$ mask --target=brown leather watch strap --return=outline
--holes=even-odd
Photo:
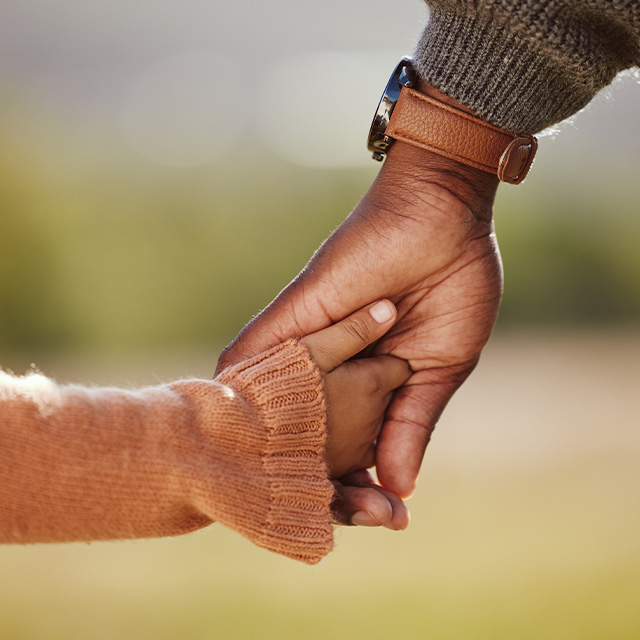
[[[436,153],[498,176],[501,181],[516,184],[520,183],[528,173],[537,149],[537,139],[527,134],[517,135],[498,128],[468,113],[408,87],[404,86],[395,106],[385,133],[390,137]]]

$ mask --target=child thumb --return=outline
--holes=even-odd
[[[384,335],[395,322],[397,314],[394,304],[388,300],[380,300],[363,308],[337,323],[322,330],[304,337],[301,341],[307,348],[320,369],[327,372],[332,370],[361,351]]]

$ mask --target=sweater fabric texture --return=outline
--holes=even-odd
[[[217,520],[264,548],[310,564],[317,562],[333,548],[330,505],[334,494],[323,457],[325,438],[325,411],[321,374],[303,346],[293,340],[227,370],[214,380],[186,380],[136,391],[59,385],[39,374],[16,378],[0,371],[0,543],[58,542],[157,537],[187,533]]]
[[[418,44],[414,60],[419,75],[434,87],[473,110],[478,116],[495,125],[513,132],[532,134],[566,119],[583,107],[622,70],[640,66],[640,0],[426,0],[430,13],[430,18]]]

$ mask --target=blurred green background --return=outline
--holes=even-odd
[[[525,638],[636,639],[640,634],[640,452],[638,383],[640,371],[640,183],[640,86],[628,75],[556,136],[545,136],[531,176],[521,187],[500,189],[495,221],[505,264],[506,292],[498,327],[478,369],[446,411],[430,449],[412,507],[413,524],[406,533],[349,529],[337,531],[337,551],[318,567],[306,568],[259,550],[218,526],[177,540],[0,548],[0,634],[11,639],[194,638]],[[126,385],[149,384],[188,375],[211,376],[220,348],[295,275],[322,240],[352,209],[378,170],[362,145],[376,100],[396,60],[412,48],[425,16],[419,0],[305,1],[280,0],[271,3],[114,1],[106,5],[59,0],[50,3],[4,0],[0,36],[0,364],[20,374],[33,364],[59,380]]]

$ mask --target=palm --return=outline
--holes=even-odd
[[[502,276],[499,254],[492,234],[486,233],[470,240],[461,238],[461,242],[452,248],[450,258],[437,273],[425,275],[397,301],[400,321],[378,344],[375,351],[390,354],[408,360],[414,373],[410,380],[397,392],[387,412],[384,428],[378,443],[377,458],[378,476],[384,485],[403,496],[411,493],[424,451],[440,414],[451,396],[473,370],[494,326],[501,298]]]

